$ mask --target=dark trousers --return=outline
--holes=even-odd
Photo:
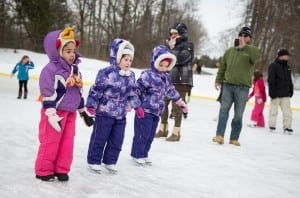
[[[126,123],[126,118],[119,120],[110,117],[100,116],[96,116],[92,134],[90,140],[88,152],[87,160],[89,164],[99,164],[103,161],[104,164],[116,164],[122,147],[123,142]]]
[[[27,86],[28,80],[19,80],[19,93],[22,93],[23,87],[24,85],[24,90],[26,94],[28,91]]]
[[[151,145],[155,136],[155,135],[159,120],[159,117],[155,115],[147,113],[146,112],[144,118],[139,118],[135,115],[134,128],[134,134],[131,152],[131,156],[135,158],[143,158],[147,157],[151,147]]]

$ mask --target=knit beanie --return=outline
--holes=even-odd
[[[287,49],[280,49],[278,52],[278,57],[288,55],[289,56],[290,55]]]
[[[62,51],[64,47],[67,43],[72,42],[77,46],[80,44],[79,40],[75,39],[74,36],[74,30],[73,32],[72,28],[68,27],[64,29],[59,35],[58,39],[56,41],[56,47],[58,50],[61,57],[62,55]]]
[[[243,27],[240,31],[238,35],[241,36],[243,34],[249,35],[251,39],[252,37],[252,33],[250,28],[248,27]]]

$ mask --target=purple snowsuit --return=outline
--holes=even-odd
[[[133,72],[128,76],[119,75],[120,69],[117,62],[117,55],[119,50],[124,50],[119,48],[123,42],[129,42],[122,39],[115,39],[110,46],[110,66],[100,70],[97,75],[95,83],[91,88],[87,100],[86,107],[96,109],[96,116],[90,141],[87,159],[89,164],[101,164],[102,160],[104,164],[116,164],[122,147],[126,123],[126,116],[128,107],[128,103],[134,108],[140,107],[140,101],[137,95],[137,88],[135,82],[135,76]]]
[[[142,72],[140,77],[137,81],[138,91],[141,102],[141,106],[144,110],[145,114],[145,117],[140,119],[135,115],[134,130],[134,134],[131,153],[131,156],[135,158],[143,158],[148,157],[148,153],[154,138],[160,115],[161,115],[164,110],[165,106],[165,97],[169,98],[175,102],[180,99],[180,96],[171,82],[170,76],[168,72],[159,72],[155,67],[155,60],[160,58],[162,56],[166,56],[170,53],[167,47],[163,46],[159,46],[153,49],[151,60],[151,69],[146,70]]]

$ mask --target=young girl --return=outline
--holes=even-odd
[[[108,170],[113,173],[117,173],[116,165],[123,142],[126,123],[126,118],[128,103],[136,110],[138,115],[142,118],[144,112],[139,108],[140,102],[136,93],[135,77],[134,73],[130,70],[134,54],[134,47],[130,42],[118,38],[111,43],[110,50],[110,66],[100,70],[97,75],[95,83],[90,89],[86,106],[89,112],[96,112],[95,122],[91,136],[89,146],[87,160],[89,168],[96,171],[101,171],[101,163],[103,162]]]
[[[249,94],[248,99],[252,98],[251,97],[255,96],[255,105],[252,111],[251,118],[251,123],[248,124],[249,127],[264,127],[265,125],[264,117],[263,112],[266,100],[266,95],[264,82],[262,73],[258,71],[255,71],[253,77],[254,77],[253,82],[253,89],[251,93]]]
[[[27,99],[28,90],[27,88],[27,84],[29,79],[29,75],[28,74],[30,69],[34,69],[34,64],[29,58],[27,55],[24,55],[21,60],[21,61],[17,63],[13,70],[12,69],[11,78],[12,78],[15,73],[18,72],[19,88],[19,90],[17,98],[20,99],[21,99],[23,91],[23,85],[24,87],[24,94],[23,98],[26,99]]]
[[[164,110],[165,106],[165,97],[169,98],[182,108],[183,112],[187,113],[187,106],[180,96],[171,82],[170,76],[168,72],[172,69],[176,62],[176,57],[170,53],[167,47],[163,46],[158,46],[153,49],[151,61],[151,69],[143,71],[140,77],[137,81],[138,91],[141,102],[141,106],[145,114],[143,119],[137,113],[135,117],[134,128],[134,134],[131,152],[131,156],[135,162],[141,165],[148,164],[152,163],[148,157],[148,155],[156,130],[159,120],[159,118]]]
[[[49,62],[41,71],[39,83],[40,87],[40,92],[42,96],[42,101],[41,118],[39,126],[39,138],[40,144],[36,160],[35,167],[36,178],[46,181],[53,181],[55,175],[59,181],[66,181],[70,178],[68,175],[73,157],[73,148],[75,132],[76,112],[78,109],[83,113],[84,102],[81,94],[82,84],[81,75],[78,68],[79,61],[79,55],[76,49],[80,42],[74,39],[74,31],[70,28],[65,28],[63,31],[59,30],[48,33],[44,40],[44,48],[49,58]]]

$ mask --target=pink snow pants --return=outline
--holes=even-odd
[[[39,125],[39,138],[40,144],[35,164],[35,171],[36,175],[43,176],[51,175],[55,173],[68,173],[73,159],[73,151],[75,131],[76,112],[69,112],[57,110],[57,115],[64,118],[61,121],[62,131],[58,132],[48,123],[48,118],[45,114],[45,110],[43,107],[41,110],[41,119]]]
[[[263,112],[265,104],[264,102],[260,104],[256,103],[255,104],[255,105],[252,111],[251,118],[252,121],[256,122],[257,126],[261,127],[265,127],[265,122]]]

